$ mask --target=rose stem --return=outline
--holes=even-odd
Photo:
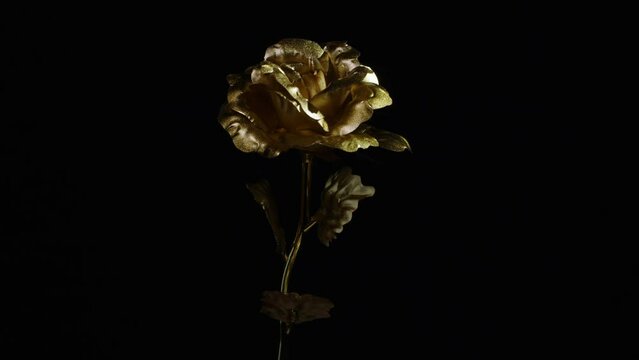
[[[300,199],[300,215],[294,241],[284,268],[281,284],[280,291],[285,294],[288,292],[289,278],[301,244],[302,238],[305,228],[305,222],[308,217],[308,198],[310,194],[312,158],[310,154],[304,153],[304,157],[302,163],[301,192]]]
[[[301,245],[303,234],[310,226],[305,226],[305,222],[309,222],[309,209],[308,200],[310,192],[311,182],[312,156],[304,152],[302,162],[301,186],[300,199],[300,213],[295,238],[285,265],[280,288],[280,292],[284,294],[288,294],[288,289],[289,281],[293,266]],[[282,322],[280,322],[280,332],[278,354],[278,360],[282,360],[285,339],[290,329]]]

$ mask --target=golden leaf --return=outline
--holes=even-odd
[[[396,152],[402,152],[406,150],[412,151],[409,142],[402,136],[392,132],[376,128],[372,126],[364,124],[355,131],[360,134],[367,134],[372,136],[376,138],[379,144],[379,147]]]
[[[285,233],[279,219],[279,214],[276,202],[272,193],[270,184],[265,178],[257,182],[247,184],[246,186],[253,196],[255,200],[261,207],[265,213],[268,221],[271,226],[276,242],[276,251],[286,259],[286,242]]]
[[[360,149],[365,149],[371,146],[378,146],[379,144],[376,138],[370,135],[366,134],[349,134],[347,135],[327,137],[319,139],[317,143],[326,146],[333,148],[339,149],[348,152],[354,152]]]
[[[361,177],[357,175],[353,175],[351,169],[346,167],[332,175],[326,182],[322,196],[320,208],[313,218],[318,222],[318,236],[321,242],[327,246],[343,231],[343,226],[351,221],[353,212],[358,208],[359,201],[365,198],[372,197],[375,193],[375,188],[371,186],[364,186],[361,181]]]
[[[335,305],[328,299],[308,294],[299,295],[293,292],[285,294],[278,291],[264,291],[262,299],[262,307],[260,311],[267,316],[276,320],[282,321],[288,325],[297,324],[310,321],[317,319],[330,318],[330,311]]]

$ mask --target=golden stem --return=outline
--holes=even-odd
[[[303,234],[305,229],[305,221],[308,216],[308,198],[310,194],[312,158],[310,154],[304,153],[304,157],[302,163],[301,189],[300,202],[300,214],[296,234],[288,257],[285,266],[282,278],[280,290],[285,295],[288,291],[289,281],[293,266],[300,248]]]
[[[309,202],[310,196],[311,187],[312,167],[312,156],[305,153],[303,160],[303,164],[306,164],[306,171],[302,170],[302,174],[303,180],[305,176],[305,182],[302,186],[305,192],[304,197],[305,197],[304,218],[304,223],[309,223],[310,219],[310,200]]]
[[[310,219],[309,206],[308,198],[309,199],[311,183],[312,156],[304,152],[302,162],[301,186],[300,199],[300,213],[295,237],[289,254],[286,260],[280,288],[280,292],[284,294],[288,294],[289,282],[290,276],[298,253],[301,245],[303,234],[315,225],[316,221]],[[290,330],[290,328],[280,321],[280,328],[278,354],[278,360],[284,359],[286,350],[285,339]],[[308,223],[306,227],[304,223]]]
[[[311,219],[311,222],[304,228],[303,232],[305,233],[309,231],[313,227],[317,224],[317,220],[313,219]]]

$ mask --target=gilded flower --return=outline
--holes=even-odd
[[[346,167],[331,176],[327,181],[321,199],[321,207],[313,217],[318,223],[318,236],[320,240],[324,245],[329,246],[330,242],[336,238],[337,234],[343,232],[343,226],[351,221],[353,212],[358,208],[359,201],[365,198],[374,196],[375,188],[371,186],[366,186],[362,184],[361,177],[357,175],[353,175],[351,169]]]
[[[376,75],[370,68],[359,63],[359,52],[344,42],[331,42],[322,47],[313,41],[298,39],[285,39],[267,49],[263,62],[249,68],[242,74],[232,74],[227,77],[230,87],[227,97],[228,103],[221,108],[219,122],[230,134],[236,147],[243,152],[256,152],[267,157],[274,157],[285,151],[293,148],[311,152],[327,148],[333,148],[351,152],[371,146],[379,146],[395,151],[402,151],[409,148],[408,142],[401,136],[362,124],[371,118],[374,110],[390,105],[392,101],[387,91],[380,86]]]

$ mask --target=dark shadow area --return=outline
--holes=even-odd
[[[543,11],[527,3],[509,4],[467,4],[362,10],[363,4],[333,12],[325,4],[311,11],[267,3],[259,6],[231,4],[229,10],[161,7],[129,9],[44,8],[32,11],[12,10],[4,14],[3,97],[0,166],[1,191],[0,246],[3,283],[0,358],[32,359],[47,355],[69,359],[216,358],[276,358],[277,324],[259,313],[261,291],[277,289],[282,268],[267,222],[243,184],[262,177],[269,178],[280,200],[288,234],[294,232],[300,157],[292,151],[272,160],[238,152],[215,118],[227,94],[226,77],[262,60],[265,48],[285,37],[299,37],[318,41],[346,40],[361,52],[360,62],[373,68],[395,103],[376,112],[370,123],[408,137],[414,153],[393,153],[372,149],[345,156],[344,162],[378,191],[374,197],[362,201],[351,222],[329,249],[310,236],[304,244],[292,280],[292,289],[331,298],[336,304],[332,319],[300,325],[293,334],[293,359],[470,359],[571,357],[575,350],[595,351],[602,343],[585,341],[599,315],[584,313],[603,278],[584,279],[594,271],[581,269],[575,251],[586,234],[599,234],[609,210],[583,179],[603,160],[579,150],[580,123],[554,107],[559,94]],[[637,288],[630,285],[631,261],[617,262],[620,277],[605,287],[617,305],[604,320],[622,316]],[[338,165],[319,161],[316,168],[315,203],[326,177],[338,169]]]

